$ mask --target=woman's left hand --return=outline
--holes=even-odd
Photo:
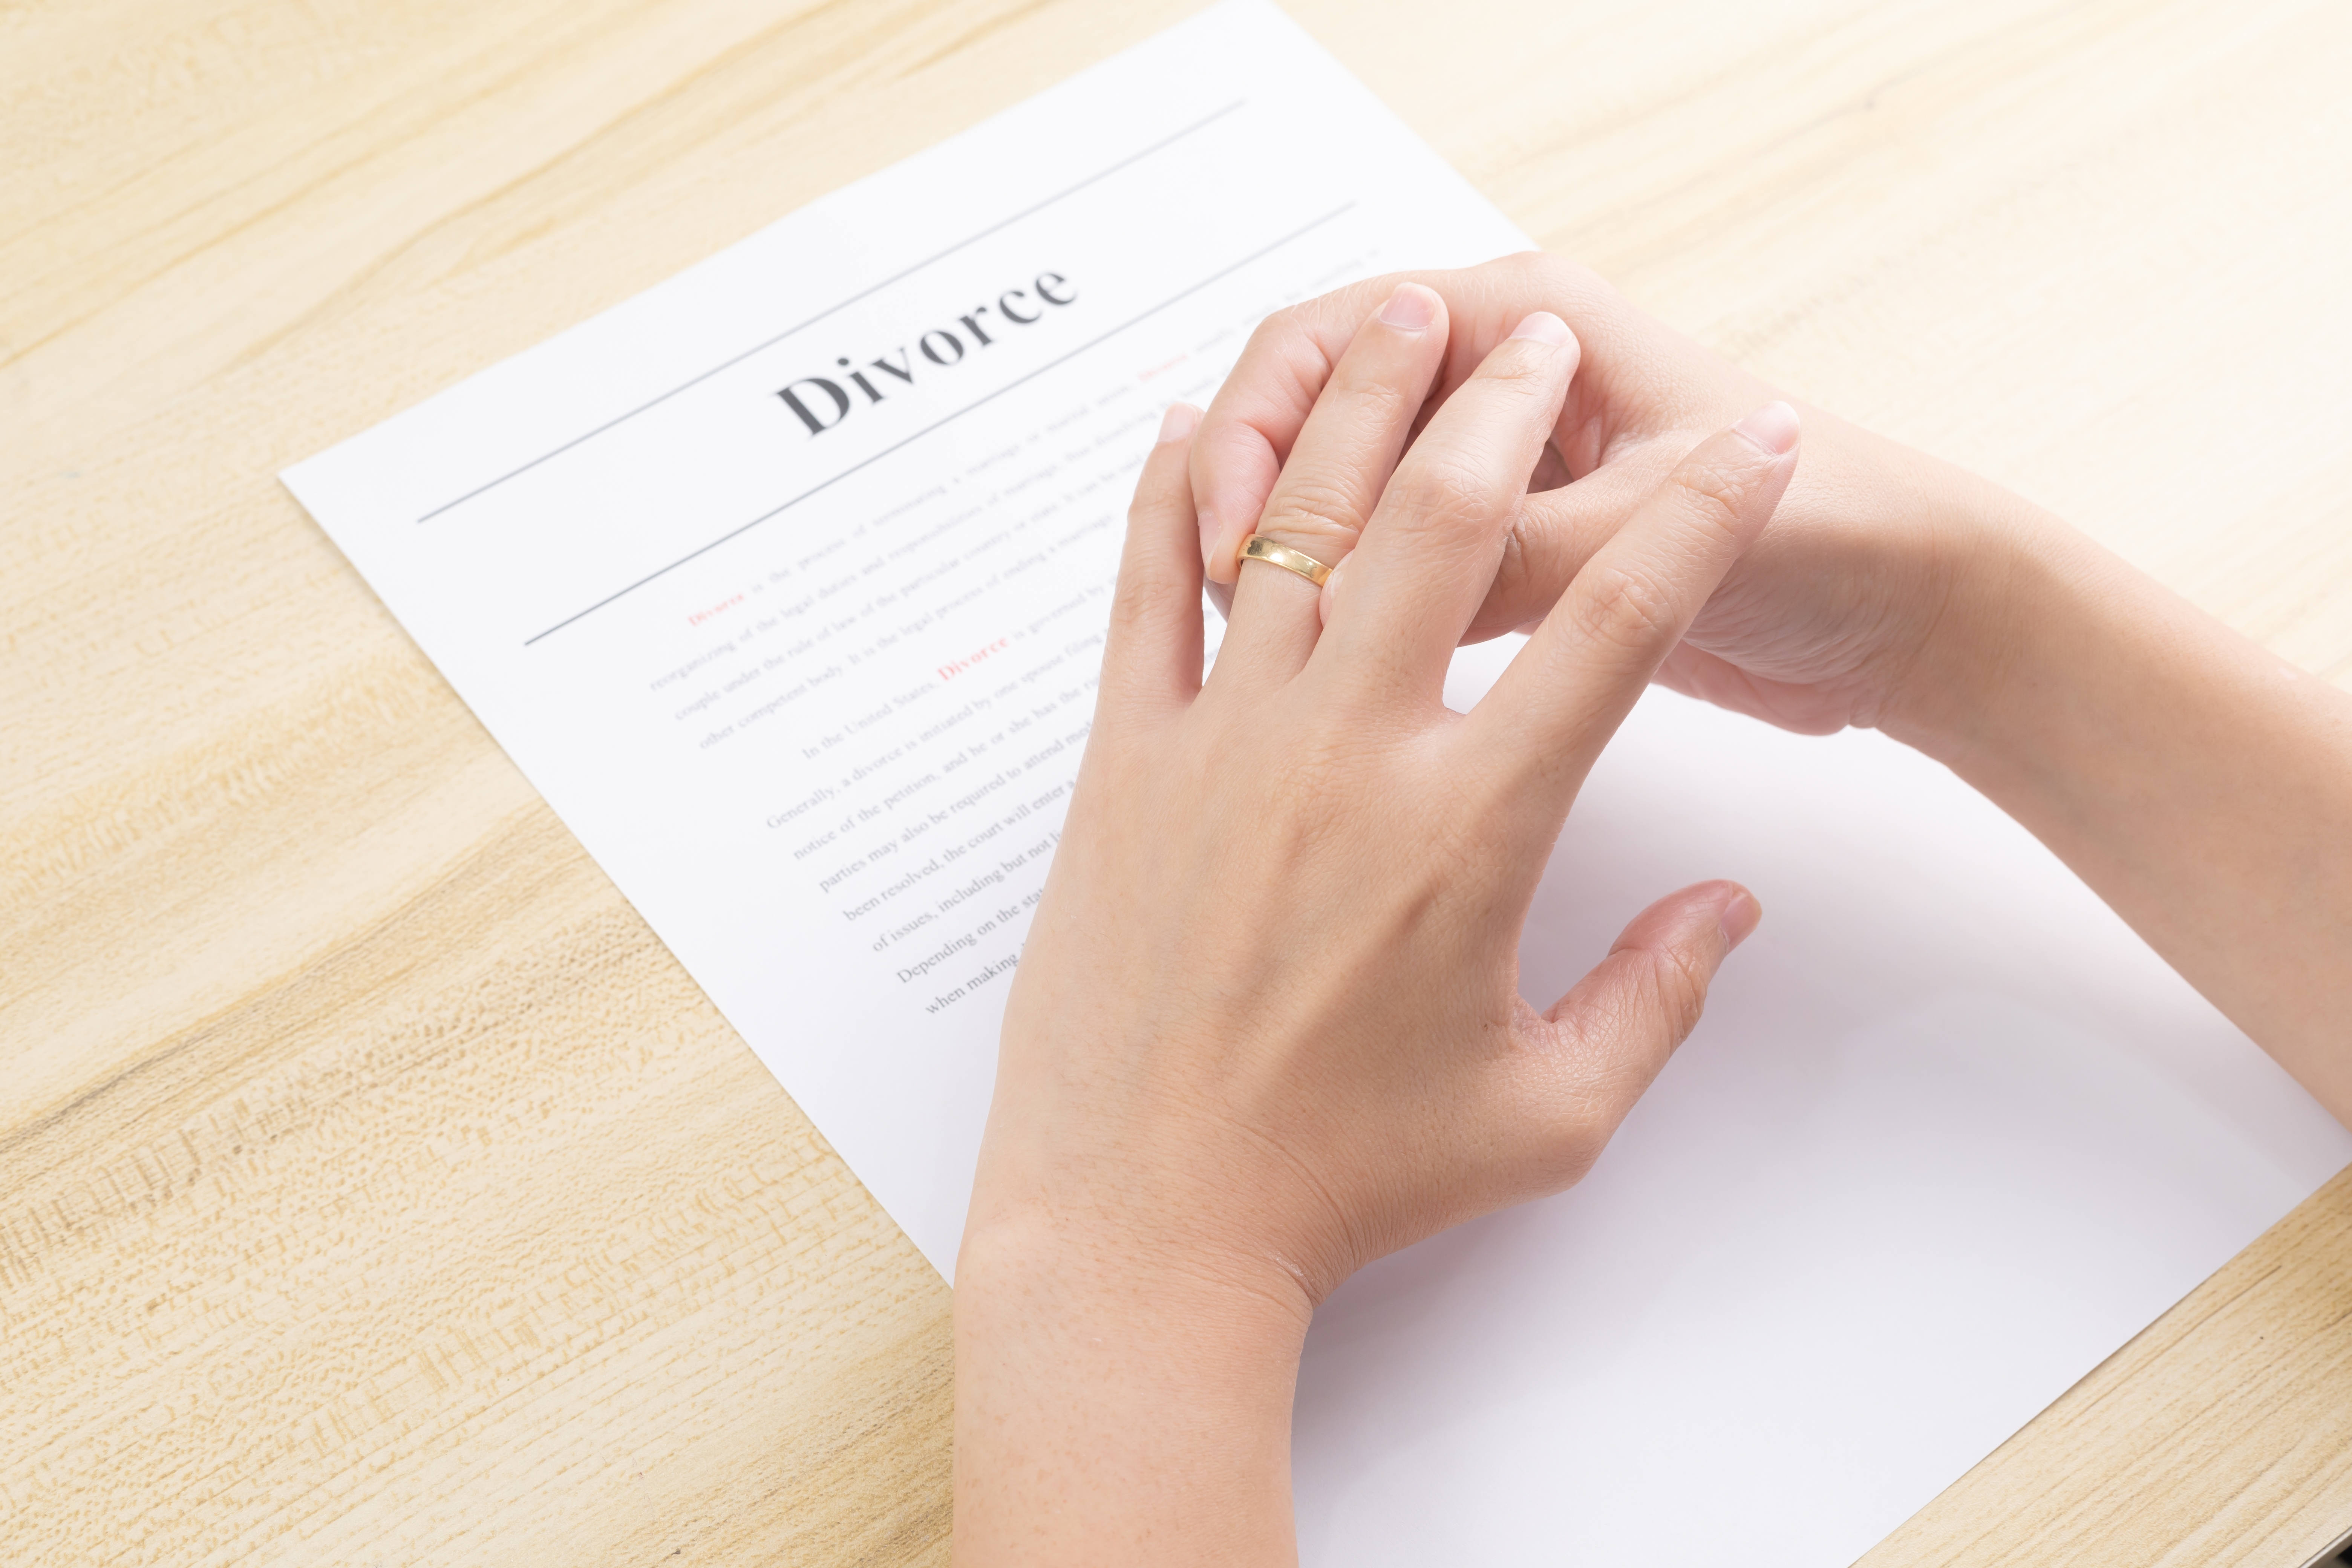
[[[1573,1184],[1697,1017],[1714,969],[1759,918],[1755,900],[1729,882],[1684,889],[1639,915],[1600,966],[1542,1013],[1517,994],[1517,944],[1538,876],[1589,766],[1727,569],[1765,524],[1795,465],[1796,416],[1773,404],[1703,442],[1586,566],[1486,698],[1465,716],[1441,701],[1449,657],[1489,590],[1507,528],[1575,371],[1577,345],[1556,316],[1530,315],[1404,448],[1447,343],[1443,302],[1408,283],[1360,331],[1314,407],[1258,527],[1277,538],[1362,540],[1325,592],[1277,566],[1245,564],[1216,668],[1202,684],[1201,548],[1186,472],[1193,411],[1172,408],[1135,499],[1092,733],[1061,843],[1008,1005],[993,1102],[957,1277],[957,1557],[960,1563],[1288,1561],[1288,1409],[1298,1350],[1313,1305],[1363,1263],[1467,1218]]]

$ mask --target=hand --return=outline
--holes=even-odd
[[[1966,686],[1987,663],[1975,649],[2000,637],[1997,627],[1957,623],[1954,578],[2000,557],[2003,520],[2030,509],[1980,479],[1806,407],[1807,455],[1767,534],[1738,561],[1658,673],[1664,684],[1795,731],[1823,733],[1850,724],[1914,731],[1952,721],[1976,700]],[[1465,633],[1473,641],[1538,622],[1583,565],[1700,437],[1777,395],[1769,386],[1637,310],[1586,269],[1533,253],[1461,271],[1412,274],[1445,300],[1452,336],[1428,402],[1441,408],[1521,315],[1546,309],[1571,323],[1583,358],[1548,439],[1537,485],[1510,521],[1493,588]],[[1234,551],[1256,525],[1307,416],[1361,320],[1399,285],[1392,277],[1365,281],[1284,310],[1261,324],[1206,415],[1191,459],[1211,584],[1234,582]],[[1328,563],[1345,558],[1365,520],[1330,498],[1313,496],[1266,529]]]
[[[2352,998],[2352,701],[2215,621],[2048,513],[1973,475],[1807,408],[1807,456],[1763,537],[1736,561],[1657,675],[1664,684],[1799,731],[1874,725],[1937,757],[2035,833],[2165,957],[2342,1121],[2352,1126],[2352,1064],[2341,1023]],[[1584,355],[1538,468],[1555,487],[1528,496],[1511,523],[1493,589],[1465,634],[1474,639],[1534,622],[1695,437],[1769,394],[1764,384],[1634,310],[1587,270],[1531,254],[1457,272],[1418,275],[1448,301],[1453,337],[1423,412],[1440,410],[1507,323],[1531,309],[1556,310],[1575,327]],[[1361,312],[1397,286],[1393,278],[1365,282],[1283,311],[1262,324],[1206,416],[1193,447],[1192,472],[1212,581],[1233,581],[1233,552],[1286,472],[1305,418]],[[1345,559],[1362,514],[1319,502],[1266,518],[1267,528],[1328,562]]]
[[[1638,916],[1601,966],[1542,1014],[1517,994],[1517,943],[1547,853],[1593,759],[1726,572],[1761,531],[1795,468],[1796,416],[1775,404],[1697,443],[1593,552],[1490,694],[1465,716],[1441,701],[1449,655],[1480,610],[1575,368],[1577,344],[1559,318],[1537,312],[1494,340],[1405,449],[1454,334],[1437,294],[1406,284],[1351,338],[1296,429],[1266,518],[1361,517],[1362,543],[1327,605],[1304,578],[1257,563],[1236,584],[1229,632],[1204,688],[1190,411],[1173,409],[1136,495],[1093,729],[1063,837],[1007,1008],[996,1086],[957,1278],[959,1562],[1279,1560],[1288,1550],[1287,1433],[1296,1357],[1312,1306],[1364,1262],[1470,1217],[1574,1183],[1696,1020],[1714,969],[1759,918],[1754,898],[1724,881],[1684,889]]]

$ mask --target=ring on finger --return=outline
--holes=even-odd
[[[1244,544],[1239,553],[1242,561],[1256,560],[1290,571],[1319,587],[1331,574],[1333,567],[1263,534],[1253,534]]]

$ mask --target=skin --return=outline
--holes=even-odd
[[[1760,914],[1752,895],[1721,881],[1671,893],[1635,920],[1602,964],[1544,1013],[1519,998],[1515,951],[1535,882],[1590,763],[1652,679],[1793,730],[1874,725],[1947,763],[2038,835],[2338,1117],[2352,1121],[2352,1060],[2339,1020],[2352,999],[2352,699],[2268,656],[2014,495],[1812,409],[1803,409],[1633,310],[1588,272],[1535,256],[1347,289],[1268,320],[1203,420],[1175,408],[1138,486],[1094,729],[1066,826],[1007,1011],[997,1086],[956,1279],[958,1563],[1291,1563],[1288,1442],[1297,1357],[1314,1306],[1357,1267],[1454,1224],[1575,1182],[1699,1015],[1709,978]],[[1501,682],[1468,716],[1444,710],[1438,694],[1454,646],[1515,627],[1535,632]],[[1254,530],[1342,566],[1325,587],[1234,554]],[[1202,581],[1229,604],[1230,630],[1205,688],[1200,680]]]
[[[2139,573],[2054,516],[1987,480],[1800,403],[1808,455],[1766,533],[1734,566],[1658,677],[1673,688],[1801,733],[1874,726],[1943,762],[2040,837],[2189,980],[2337,1117],[2352,1126],[2352,697],[2281,660]],[[1633,308],[1590,271],[1536,253],[1422,279],[1447,300],[1454,329],[1437,401],[1519,313],[1547,308],[1572,323],[1583,359],[1549,445],[1554,458],[1519,510],[1473,639],[1537,621],[1633,503],[1692,440],[1776,392]],[[1192,464],[1213,582],[1230,582],[1236,523],[1264,493],[1352,325],[1397,286],[1388,278],[1345,289],[1273,317],[1256,333],[1200,430]],[[1339,560],[1350,542],[1344,530],[1304,529],[1301,547]]]

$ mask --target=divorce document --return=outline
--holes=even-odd
[[[928,152],[816,202],[677,277],[295,468],[285,481],[918,1247],[950,1273],[990,1093],[1000,1018],[1087,738],[1127,500],[1167,403],[1206,400],[1268,311],[1374,271],[1475,263],[1529,241],[1272,5],[1232,0]],[[1386,1258],[1334,1295],[1310,1334],[1296,1421],[1298,1515],[1306,1561],[1850,1562],[2352,1158],[2348,1138],[2023,833],[1936,766],[1874,734],[1800,739],[1662,694],[1643,701],[1591,779],[1540,891],[1521,956],[1531,996],[1558,994],[1657,893],[1706,876],[1740,877],[1771,914],[1720,979],[1706,1019],[1582,1186]],[[1474,701],[1509,644],[1464,653],[1454,700]]]

